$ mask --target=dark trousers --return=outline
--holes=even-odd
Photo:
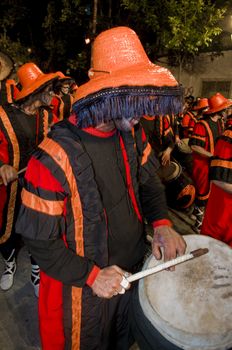
[[[0,245],[0,252],[5,260],[9,260],[8,259],[11,255],[14,249],[15,249],[15,255],[17,255],[18,250],[22,247],[23,243],[21,236],[15,233],[12,233],[9,238],[5,243],[1,244]],[[33,258],[29,253],[31,264],[36,265],[38,265],[37,264]]]

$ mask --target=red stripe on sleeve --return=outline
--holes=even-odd
[[[95,280],[99,272],[100,272],[100,268],[95,265],[91,271],[86,281],[86,284],[91,287]]]
[[[159,226],[165,226],[163,225],[167,226],[171,226],[169,227],[173,226],[172,222],[170,220],[166,219],[162,219],[160,220],[154,221],[152,224],[153,228],[155,228]]]
[[[25,176],[25,179],[32,184],[35,188],[40,187],[44,189],[45,190],[54,191],[59,191],[63,192],[64,191],[60,183],[54,178],[49,169],[44,166],[43,164],[33,157],[32,157],[29,162]]]

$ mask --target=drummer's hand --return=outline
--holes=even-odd
[[[18,177],[16,169],[10,165],[6,164],[5,164],[0,167],[0,176],[4,185],[7,186],[7,184],[14,180]]]
[[[99,297],[104,298],[108,298],[108,299],[119,294],[124,294],[126,290],[130,288],[129,282],[125,279],[124,275],[125,276],[129,274],[117,266],[113,265],[108,267],[101,269],[91,287],[93,291],[93,293]],[[124,276],[124,288],[122,287],[120,283],[122,283],[123,278]]]
[[[163,151],[162,155],[161,160],[162,165],[165,166],[170,164],[170,158],[172,149],[173,148],[169,147],[164,151]]]
[[[175,231],[172,227],[166,225],[162,225],[155,228],[154,229],[154,234],[152,244],[152,250],[153,254],[158,261],[162,258],[161,247],[163,248],[164,257],[164,261],[169,261],[167,260],[175,259],[179,254],[179,256],[184,254],[186,249],[186,243],[182,236]],[[170,270],[174,270],[176,268],[172,267],[171,266]]]
[[[176,142],[177,146],[180,146],[182,144],[182,140],[178,137],[176,137],[175,144]]]

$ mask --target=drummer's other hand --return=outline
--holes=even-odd
[[[170,158],[172,150],[171,146],[170,148],[169,146],[165,151],[164,150],[162,154],[161,161],[162,165],[165,166],[170,164]]]
[[[119,294],[124,294],[126,290],[130,288],[130,283],[126,280],[125,276],[128,276],[128,273],[117,266],[113,265],[108,267],[101,269],[93,283],[91,287],[93,291],[93,293],[99,297],[104,298],[108,298],[108,299]]]
[[[161,247],[163,248],[164,260],[165,261],[172,260],[170,259],[175,259],[176,257],[184,254],[186,249],[186,243],[182,236],[176,232],[173,228],[167,225],[164,225],[154,228],[154,235],[152,245],[152,250],[153,254],[158,261],[162,258]],[[170,268],[170,270],[174,270],[174,268]]]
[[[6,164],[5,164],[0,167],[0,176],[2,179],[4,185],[7,186],[7,184],[14,180],[18,177],[16,169],[10,165]]]

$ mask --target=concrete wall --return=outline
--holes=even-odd
[[[180,82],[184,87],[186,91],[186,95],[191,94],[197,97],[210,97],[214,93],[214,89],[223,89],[223,84],[211,83],[212,82],[221,82],[225,81],[229,82],[229,90],[227,95],[224,91],[219,91],[227,97],[232,98],[232,49],[227,51],[223,51],[221,55],[212,59],[211,60],[210,53],[201,54],[195,58],[194,64],[191,68],[191,72],[182,71],[180,79]],[[211,87],[211,91],[208,91],[208,95],[202,96],[203,82],[210,82]],[[178,68],[168,67],[175,77],[178,79]],[[164,61],[164,59],[161,60]]]

